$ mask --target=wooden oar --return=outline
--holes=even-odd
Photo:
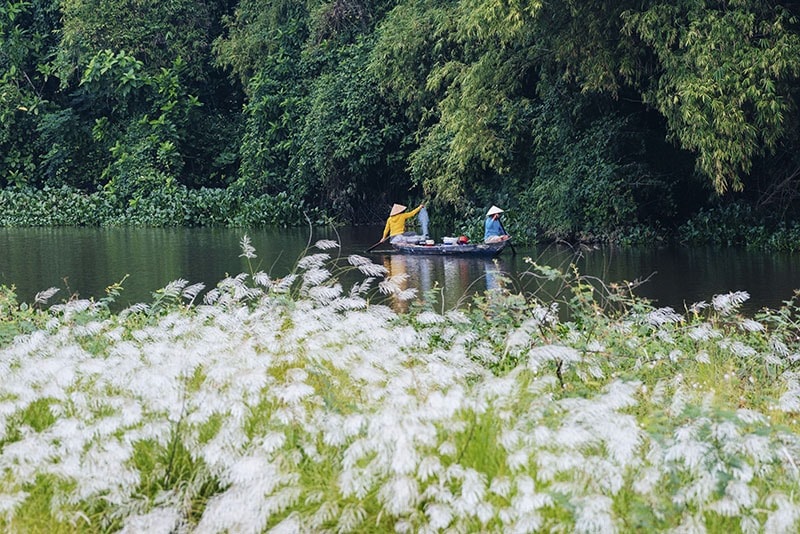
[[[511,248],[512,252],[512,254],[516,255],[516,251],[510,236],[503,226],[502,222],[498,221],[500,224],[501,231],[506,235],[509,235],[509,244]]]
[[[387,237],[376,243],[367,249],[366,252],[370,252],[378,246],[387,241],[390,237],[391,236],[387,236]]]

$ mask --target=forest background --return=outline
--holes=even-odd
[[[485,209],[494,203],[508,210],[507,227],[519,241],[567,239],[641,243],[673,239],[688,243],[742,244],[778,250],[799,250],[800,114],[800,3],[747,0],[606,0],[33,0],[0,2],[0,225],[65,225],[232,226],[381,223],[393,202],[429,205],[436,227],[469,234],[479,229]]]

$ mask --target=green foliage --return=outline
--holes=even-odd
[[[155,187],[144,189],[127,203],[120,204],[116,197],[104,191],[88,193],[69,187],[35,189],[30,187],[15,189],[8,188],[0,190],[0,202],[5,207],[0,213],[0,226],[150,226],[166,227],[175,226],[232,226],[237,227],[292,226],[307,224],[309,219],[316,224],[321,224],[325,218],[324,212],[305,205],[303,201],[284,193],[255,196],[243,195],[234,188],[222,189],[203,188],[191,189],[173,182],[169,187],[157,187],[158,183],[167,179],[163,175],[148,178]]]
[[[247,87],[252,78],[265,64],[272,64],[280,74],[290,71],[297,56],[297,51],[308,36],[307,17],[307,9],[305,3],[288,0],[269,1],[261,0],[243,0],[238,3],[234,14],[224,16],[222,20],[225,26],[226,34],[218,38],[213,44],[217,60],[222,65],[230,69],[241,81]]]
[[[434,0],[189,0],[120,2],[101,0],[7,0],[0,2],[0,187],[77,188],[90,195],[102,190],[115,215],[88,218],[140,224],[213,224],[305,220],[301,213],[322,210],[344,223],[379,222],[392,202],[421,197],[436,211],[433,216],[468,235],[477,235],[482,211],[493,203],[513,211],[524,224],[510,223],[514,234],[526,240],[546,238],[641,240],[656,232],[668,232],[730,190],[747,189],[739,200],[757,208],[757,215],[777,207],[781,220],[758,222],[745,241],[790,249],[797,238],[791,222],[800,209],[796,192],[800,114],[797,106],[800,42],[796,10],[790,4],[715,0],[646,1]],[[184,190],[229,188],[225,210],[194,220],[195,207],[184,207]],[[263,216],[241,210],[249,202],[268,211]]]
[[[241,148],[242,162],[238,188],[248,193],[275,195],[285,191],[311,205],[329,210],[349,221],[371,221],[378,196],[389,202],[393,194],[403,191],[403,158],[401,139],[406,133],[399,119],[401,107],[393,107],[380,97],[375,80],[366,67],[373,44],[371,39],[364,36],[385,7],[379,2],[337,1],[320,3],[258,2],[242,3],[234,18],[228,20],[229,36],[216,42],[220,61],[243,79],[250,99],[244,111],[246,119]]]
[[[547,212],[527,211],[551,237],[580,233],[619,233],[619,226],[675,220],[675,194],[693,194],[675,177],[647,166],[663,164],[647,154],[654,144],[632,146],[631,126],[642,141],[654,137],[647,131],[655,127],[696,156],[696,168],[722,192],[730,185],[739,189],[755,158],[768,154],[795,124],[785,116],[796,113],[789,95],[797,70],[796,38],[786,12],[740,1],[723,11],[713,2],[685,2],[667,7],[658,3],[606,2],[503,3],[478,1],[431,5],[421,1],[401,3],[380,26],[373,65],[385,88],[407,105],[418,125],[419,146],[410,156],[411,177],[444,202],[463,212],[472,201],[487,206],[508,193],[528,195],[524,207],[538,201]],[[645,108],[628,104],[638,97],[630,93],[633,88],[667,120],[663,126],[648,119],[631,122],[630,111],[639,114]],[[591,108],[581,106],[578,91],[596,95]],[[393,52],[392,43],[409,43]],[[621,160],[609,145],[627,155]],[[661,156],[680,160],[674,151]],[[575,124],[565,128],[560,116]]]
[[[403,167],[401,140],[405,133],[400,108],[380,99],[375,80],[369,75],[366,64],[372,43],[360,39],[357,43],[346,45],[320,59],[330,65],[316,78],[311,86],[307,113],[302,130],[297,139],[298,151],[293,167],[297,168],[297,181],[307,186],[311,205],[319,205],[350,221],[369,220],[369,212],[365,217],[363,205],[375,203],[377,198],[397,198],[405,192],[394,184],[402,183]]]
[[[785,8],[756,2],[719,2],[711,0],[685,0],[677,3],[655,3],[640,12],[631,11],[625,14],[625,32],[638,38],[650,47],[654,56],[653,72],[659,73],[651,82],[639,72],[642,79],[643,97],[663,114],[667,121],[669,132],[683,147],[697,154],[697,168],[711,179],[717,191],[724,192],[729,188],[740,190],[745,186],[742,177],[751,171],[753,158],[775,149],[778,142],[786,133],[786,114],[796,112],[791,97],[791,82],[800,74],[800,36],[794,30],[798,21]]]
[[[409,116],[418,122],[418,145],[409,158],[411,177],[445,209],[458,213],[462,222],[466,213],[477,214],[493,203],[515,210],[518,218],[529,222],[512,232],[524,239],[543,235],[549,238],[571,238],[585,234],[618,235],[621,226],[635,226],[640,218],[649,219],[642,208],[669,208],[669,188],[642,162],[645,146],[629,129],[648,128],[601,96],[576,94],[576,87],[553,74],[568,55],[542,56],[536,39],[552,39],[554,49],[560,46],[555,35],[567,28],[539,26],[553,17],[570,17],[570,8],[554,14],[537,2],[503,4],[484,0],[451,4],[412,2],[396,7],[378,29],[379,39],[374,50],[372,68],[383,77],[381,83],[414,113]],[[392,52],[391,42],[411,43]]]
[[[240,3],[234,17],[226,19],[228,35],[215,42],[219,62],[233,71],[243,82],[248,101],[243,111],[244,121],[240,151],[242,159],[238,187],[247,194],[276,194],[281,191],[290,190],[302,197],[307,190],[306,184],[292,182],[289,170],[290,162],[296,150],[294,137],[302,122],[307,91],[301,58],[302,46],[308,36],[308,14],[304,4],[287,0],[276,2],[251,0]]]
[[[420,122],[417,137],[419,146],[410,157],[411,178],[442,201],[460,208],[465,207],[472,188],[479,187],[488,175],[507,175],[514,163],[516,152],[525,141],[530,100],[521,94],[523,78],[527,68],[526,43],[512,42],[506,34],[502,46],[496,46],[491,23],[504,8],[480,2],[482,10],[468,3],[437,5],[425,2],[412,3],[417,12],[398,8],[391,13],[385,25],[380,27],[380,36],[373,61],[374,69],[389,77],[383,82],[388,89],[398,86],[400,102],[411,104],[412,118]],[[403,47],[391,58],[400,62],[398,68],[382,67],[377,63],[389,55],[390,39],[411,42],[410,55]],[[430,31],[425,40],[417,35],[419,27],[413,23],[416,15]],[[406,67],[414,75],[408,76],[402,72]],[[508,17],[522,16],[515,12]]]
[[[306,206],[302,200],[286,192],[281,192],[274,195],[249,196],[239,202],[238,208],[231,217],[228,224],[235,227],[282,226],[296,226],[310,220],[318,225],[322,220],[322,212],[314,207]]]
[[[148,441],[139,442],[135,444],[132,464],[143,473],[140,490],[142,494],[150,498],[154,498],[166,491],[185,491],[189,500],[187,519],[192,523],[199,518],[209,498],[223,489],[219,481],[213,478],[204,462],[193,459],[183,443],[179,434],[180,426],[176,424],[176,429],[166,446]]]
[[[678,239],[683,243],[692,245],[739,246],[775,251],[794,252],[800,250],[800,225],[795,221],[786,221],[771,213],[759,213],[748,204],[741,202],[734,202],[701,210],[678,227]]]
[[[627,163],[625,150],[636,149],[634,144],[619,144],[623,139],[624,122],[614,117],[599,118],[585,127],[574,124],[569,118],[552,116],[544,106],[534,133],[536,140],[534,165],[535,171],[530,187],[522,192],[520,205],[535,207],[528,210],[547,233],[557,238],[569,238],[581,232],[608,234],[623,224],[635,222],[637,215],[633,184],[638,170],[632,157]]]
[[[171,190],[183,167],[183,158],[179,149],[185,144],[186,134],[194,112],[201,104],[195,96],[188,94],[181,80],[187,66],[179,57],[170,69],[162,68],[157,74],[151,75],[146,72],[143,63],[124,52],[114,53],[106,49],[91,59],[81,80],[82,91],[102,109],[92,131],[93,139],[107,147],[111,157],[101,176],[107,191],[119,202],[134,202],[141,195],[157,189]]]
[[[446,61],[456,53],[458,48],[454,33],[455,28],[452,12],[455,1],[441,2],[420,0],[400,2],[389,12],[376,28],[376,41],[371,52],[369,67],[387,98],[395,99],[402,105],[411,124],[422,128],[438,115],[435,109],[437,94],[427,88],[428,75],[434,66]]]
[[[0,1],[0,186],[13,185],[22,185],[31,181],[31,176],[37,171],[37,158],[31,147],[35,140],[34,134],[39,116],[50,108],[49,86],[51,79],[51,73],[46,60],[53,51],[54,43],[53,37],[58,18],[56,3],[44,0],[29,1]]]
[[[45,325],[46,318],[39,309],[26,303],[20,303],[13,287],[8,287],[0,284],[0,347],[7,346],[17,335],[28,334]]]
[[[38,189],[28,187],[16,189],[7,188],[0,191],[0,202],[5,207],[0,213],[0,223],[4,226],[73,226],[98,225],[100,221],[107,220],[114,211],[108,199],[98,194],[89,195],[70,187],[64,186],[59,188],[46,187]]]
[[[122,3],[75,0],[66,2],[38,1],[28,2],[4,2],[0,7],[0,72],[0,147],[4,156],[0,164],[0,185],[70,186],[92,191],[108,185],[126,202],[139,186],[131,168],[163,172],[179,183],[184,180],[195,185],[225,185],[212,180],[229,178],[237,156],[231,154],[232,132],[237,132],[238,118],[229,111],[238,108],[237,87],[228,83],[223,97],[220,84],[223,74],[211,64],[210,42],[220,30],[217,22],[230,2],[201,3],[194,0],[170,2],[138,2],[135,6]],[[213,149],[199,153],[189,147],[200,140]],[[198,110],[202,98],[210,103],[202,113]],[[202,125],[201,133],[193,130]]]
[[[149,73],[154,74],[163,68],[169,68],[178,57],[189,63],[187,70],[190,78],[200,80],[205,78],[207,66],[199,59],[209,57],[216,2],[201,0],[174,0],[167,2],[152,0],[145,0],[132,3],[97,0],[62,0],[61,5],[64,23],[59,50],[59,75],[64,83],[74,76],[80,77],[86,64],[91,63],[96,54],[102,50],[125,51],[143,64]]]

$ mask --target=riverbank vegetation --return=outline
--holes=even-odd
[[[381,222],[392,203],[426,201],[439,227],[474,233],[487,206],[497,204],[507,209],[507,228],[521,240],[611,240],[624,243],[679,238],[692,243],[720,240],[768,248],[796,249],[800,155],[798,94],[800,66],[800,10],[795,2],[693,0],[508,2],[493,0],[191,0],[128,2],[112,0],[2,0],[0,4],[0,184],[4,194],[3,224],[99,224],[206,225],[305,224],[307,216],[352,224]],[[64,215],[51,213],[61,194],[77,199]],[[728,217],[736,209],[749,213],[744,221]]]
[[[747,293],[722,294],[683,310],[656,308],[636,296],[628,283],[602,284],[570,269],[562,271],[530,262],[530,277],[550,283],[548,292],[493,289],[462,309],[444,310],[420,301],[403,315],[380,303],[382,297],[417,300],[398,279],[386,278],[385,268],[359,256],[339,257],[336,242],[320,240],[289,274],[250,272],[227,278],[209,291],[180,279],[155,292],[152,300],[111,314],[108,305],[121,289],[116,284],[101,301],[69,299],[49,307],[54,290],[42,291],[31,304],[20,304],[9,289],[0,290],[0,440],[0,527],[14,532],[259,532],[271,529],[288,532],[567,531],[573,532],[664,531],[796,532],[800,519],[800,467],[799,295],[780,308],[748,317],[738,313]],[[363,278],[344,288],[335,273],[356,268]],[[241,254],[256,265],[256,252],[244,237]]]

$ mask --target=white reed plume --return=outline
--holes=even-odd
[[[561,362],[567,366],[583,361],[579,352],[573,348],[559,345],[545,345],[543,346],[535,347],[528,351],[528,367],[532,370],[537,371],[544,365],[551,362]]]
[[[619,531],[613,519],[614,515],[613,510],[613,501],[608,497],[604,495],[590,495],[571,500],[576,506],[576,511],[575,532],[588,533],[614,533]]]
[[[724,315],[730,314],[738,310],[742,303],[748,300],[750,297],[749,293],[745,291],[737,291],[725,294],[715,295],[712,299],[712,305],[714,309]]]
[[[381,293],[385,295],[396,295],[403,291],[408,279],[408,275],[405,273],[394,275],[380,282],[378,287]]]
[[[0,493],[0,514],[8,518],[12,516],[15,509],[22,505],[29,495],[27,492],[21,491],[17,491],[13,493],[8,493],[6,492]]]
[[[129,315],[135,315],[148,312],[151,308],[150,305],[143,303],[136,303],[121,311],[119,315],[120,319],[124,320],[128,318]]]
[[[761,332],[765,330],[764,325],[752,319],[746,318],[741,321],[739,325],[741,329],[747,332]]]
[[[90,509],[104,510],[98,524],[117,525],[127,532],[333,532],[372,531],[390,525],[396,532],[536,532],[540,531],[613,532],[631,527],[619,513],[646,514],[665,529],[704,530],[719,519],[747,530],[795,532],[800,515],[794,490],[800,480],[800,443],[790,422],[800,410],[800,379],[796,373],[776,371],[765,396],[775,392],[769,416],[747,398],[748,409],[729,408],[706,386],[704,393],[684,384],[698,382],[693,361],[716,359],[718,343],[750,361],[769,350],[789,364],[791,342],[776,331],[774,341],[742,322],[735,338],[723,340],[713,328],[692,323],[685,330],[670,325],[684,320],[661,311],[641,339],[642,315],[598,327],[590,338],[572,324],[561,326],[546,308],[538,308],[514,329],[489,332],[474,310],[400,315],[383,305],[367,305],[360,289],[348,291],[330,277],[307,285],[307,296],[275,297],[273,284],[296,290],[326,267],[322,257],[306,262],[297,279],[248,283],[247,274],[227,279],[211,291],[213,305],[200,305],[150,317],[135,307],[117,317],[86,302],[53,309],[47,326],[0,346],[0,467],[5,484],[0,494],[0,512],[10,524],[29,511],[27,490],[40,491],[37,480],[47,481],[53,518],[66,521]],[[197,465],[190,478],[148,495],[148,481],[167,479],[164,453],[174,449]],[[618,350],[659,362],[658,377],[674,368],[686,370],[653,384],[604,377],[631,376],[634,363],[615,357]],[[511,369],[489,370],[483,364],[498,361],[504,349],[516,351],[523,363]],[[762,363],[729,358],[725,370],[749,365],[760,386]],[[661,334],[672,335],[678,343],[665,345]],[[364,259],[350,265],[369,267]],[[188,286],[174,290],[185,297]]]
[[[643,436],[634,417],[619,412],[638,404],[635,398],[639,384],[631,382],[614,381],[606,387],[604,394],[592,399],[565,399],[560,404],[565,411],[562,425],[556,435],[556,441],[570,448],[579,448],[586,444],[601,441],[608,451],[609,459],[622,465],[626,465],[635,461],[635,457]]]
[[[305,289],[311,286],[317,286],[325,282],[331,278],[331,272],[323,268],[314,267],[307,270],[303,273],[303,284]]]
[[[224,306],[229,306],[249,300],[254,300],[261,296],[264,292],[258,287],[251,287],[245,283],[249,275],[245,273],[241,273],[234,277],[227,277],[218,283],[216,290],[209,291],[204,298],[204,302],[208,304],[216,304]]]
[[[693,303],[688,309],[689,312],[695,314],[699,314],[702,310],[706,309],[709,305],[708,303],[704,301],[700,301],[700,302]]]
[[[128,516],[124,521],[120,534],[138,534],[144,532],[152,534],[168,534],[178,531],[183,519],[181,511],[173,507],[158,507],[144,514]]]
[[[673,444],[665,451],[665,459],[670,462],[678,463],[684,468],[693,473],[700,473],[706,465],[710,457],[712,450],[711,445],[699,437],[700,430],[710,422],[705,418],[700,418],[680,427],[675,431]]]
[[[455,517],[455,512],[450,505],[433,502],[425,507],[425,514],[427,515],[429,523],[428,526],[436,531],[440,531],[448,527],[453,521]]]
[[[259,286],[266,288],[270,288],[273,282],[269,275],[262,271],[257,271],[253,276],[253,282]]]
[[[327,250],[337,248],[339,247],[339,243],[337,241],[325,239],[315,241],[314,247],[320,250]]]
[[[351,287],[349,292],[351,296],[361,295],[365,294],[371,290],[376,278],[372,277],[367,277],[362,281],[353,283]]]
[[[88,311],[96,309],[98,304],[86,299],[70,300],[63,304],[59,304],[53,305],[50,309],[53,313],[62,313],[62,320],[66,321],[78,314]]]
[[[203,303],[207,305],[213,305],[220,301],[219,300],[221,296],[221,292],[218,288],[213,288],[206,293],[203,298]]]
[[[702,512],[693,512],[690,510],[686,510],[683,515],[681,522],[673,531],[677,534],[707,534],[707,530],[705,525],[705,521]]]
[[[770,508],[767,519],[764,524],[764,532],[779,534],[788,534],[797,532],[798,524],[800,521],[800,507],[795,496],[790,497],[783,493],[774,493],[767,498],[766,503]]]
[[[171,298],[177,298],[188,284],[188,281],[182,279],[178,279],[170,282],[163,288],[157,292]]]
[[[274,281],[273,290],[278,293],[285,293],[289,291],[294,283],[297,279],[297,275],[289,274],[279,279]]]
[[[456,497],[453,503],[454,509],[462,516],[471,516],[480,510],[488,495],[487,476],[471,468],[466,468],[460,473],[458,479],[461,485],[461,491]]]
[[[346,503],[337,523],[337,532],[350,532],[354,531],[365,521],[367,514],[365,509],[358,503]]]
[[[400,301],[409,301],[416,297],[417,293],[417,288],[407,288],[393,294],[394,298]]]
[[[785,378],[785,390],[779,398],[778,403],[779,410],[789,413],[800,413],[800,378],[795,374],[787,374]]]
[[[696,341],[706,341],[712,339],[717,339],[723,336],[722,332],[714,328],[709,323],[703,323],[690,329],[687,334],[690,338]]]
[[[396,515],[401,516],[410,512],[416,507],[420,497],[419,486],[416,479],[405,475],[397,475],[390,478],[390,480],[382,486],[378,494],[379,498],[388,512]]]
[[[257,258],[255,249],[252,245],[251,240],[249,236],[244,234],[240,241],[240,247],[242,252],[238,257],[243,257],[249,259]]]
[[[182,297],[190,301],[194,301],[199,293],[205,288],[205,284],[201,283],[195,283],[184,288],[182,293]]]
[[[49,289],[39,292],[35,295],[34,302],[41,305],[45,304],[60,290],[55,287],[50,287]]]
[[[695,355],[695,359],[698,363],[707,364],[711,363],[711,360],[709,355],[708,352],[704,351],[698,351]]]
[[[326,523],[334,522],[341,512],[340,506],[338,502],[328,501],[323,501],[312,514],[308,522],[308,527],[314,531],[320,531]],[[323,500],[324,495],[321,491],[316,494],[312,492],[306,499],[305,504],[315,503]]]
[[[430,311],[424,311],[417,316],[417,320],[420,324],[425,325],[429,325],[442,324],[447,320],[443,316],[437,313]]]
[[[748,358],[756,355],[757,351],[751,347],[738,340],[732,341],[724,339],[718,342],[718,344],[721,349],[730,351],[734,355],[740,358]]]
[[[338,298],[334,300],[331,304],[335,310],[341,312],[341,311],[365,309],[367,306],[367,302],[364,298],[358,297],[348,297],[344,298]]]
[[[539,318],[526,319],[518,328],[511,331],[506,338],[506,349],[511,350],[525,348],[529,346],[538,329],[542,323]],[[542,314],[546,317],[546,312]]]
[[[509,508],[500,511],[500,518],[510,531],[517,532],[531,532],[541,530],[544,522],[539,511],[543,508],[552,505],[552,498],[546,493],[536,491],[536,484],[530,476],[524,474],[516,477],[514,486],[502,479],[498,485],[492,485],[495,494],[502,495],[514,491]]]
[[[298,268],[303,270],[315,268],[323,268],[326,262],[331,258],[329,254],[325,253],[318,253],[314,254],[308,255],[300,259],[297,264]]]
[[[660,327],[667,324],[672,324],[680,322],[683,318],[680,314],[676,313],[673,308],[669,307],[655,309],[646,315],[645,321],[652,326],[656,327]]]
[[[310,298],[321,304],[327,304],[332,302],[340,297],[342,293],[342,286],[338,283],[332,286],[321,286],[319,285],[309,288],[306,293]],[[347,306],[343,306],[338,309],[342,309]]]
[[[358,268],[360,272],[369,277],[384,277],[389,271],[385,266],[377,264],[368,258],[358,255],[349,255],[348,260],[349,264]]]

